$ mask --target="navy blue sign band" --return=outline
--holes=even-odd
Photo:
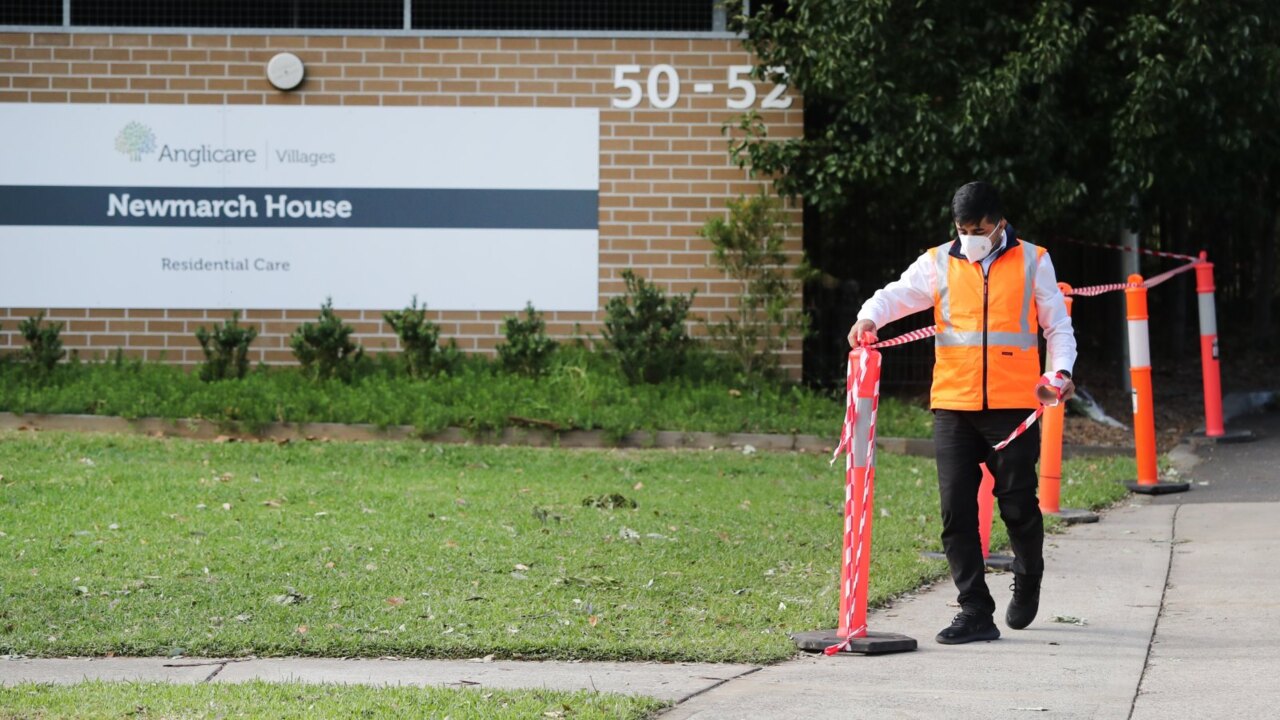
[[[234,227],[320,227],[598,230],[598,191],[592,190],[384,189],[376,188],[301,188],[0,186],[0,225],[69,226]]]

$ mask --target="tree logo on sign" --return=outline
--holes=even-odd
[[[155,136],[150,128],[136,121],[131,121],[118,134],[115,141],[115,149],[129,157],[131,161],[137,162],[141,160],[141,154],[154,152],[156,145]]]

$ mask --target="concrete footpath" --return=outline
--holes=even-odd
[[[1003,637],[996,642],[941,646],[932,639],[956,611],[951,584],[940,584],[871,615],[870,629],[907,634],[919,640],[917,652],[883,656],[805,656],[763,668],[741,665],[297,659],[0,659],[0,682],[153,679],[180,682],[235,682],[255,678],[320,682],[582,689],[651,695],[676,704],[662,718],[983,718],[1115,718],[1150,719],[1280,717],[1280,576],[1271,565],[1280,552],[1280,416],[1274,414],[1241,419],[1239,427],[1257,426],[1260,439],[1248,445],[1207,445],[1182,455],[1181,479],[1191,480],[1192,492],[1154,499],[1137,495],[1094,525],[1077,526],[1046,541],[1047,572],[1039,617],[1030,628],[1018,632],[1001,626]],[[1002,614],[1009,597],[1010,575],[987,575]]]

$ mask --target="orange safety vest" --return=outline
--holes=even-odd
[[[1030,409],[1036,407],[1035,386],[1041,373],[1038,345],[1038,321],[1034,296],[1036,267],[1045,249],[1014,238],[992,262],[985,277],[981,263],[970,262],[961,254],[956,240],[928,250],[938,272],[934,301],[934,317],[937,331],[931,401],[932,408],[969,411],[988,409]]]

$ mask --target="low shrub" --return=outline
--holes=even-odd
[[[547,336],[545,322],[541,314],[536,311],[532,304],[528,302],[523,318],[516,316],[506,317],[504,325],[504,332],[507,342],[497,346],[496,350],[502,367],[509,371],[533,377],[544,375],[558,344]]]
[[[695,295],[692,291],[688,296],[668,296],[655,286],[627,270],[622,273],[627,289],[624,295],[612,297],[607,303],[603,334],[627,379],[632,383],[659,383],[675,375],[684,367],[692,341],[684,325]]]
[[[349,338],[355,330],[335,314],[332,308],[332,301],[329,297],[321,307],[320,315],[316,323],[304,323],[290,336],[290,347],[301,365],[304,373],[314,380],[338,379],[344,382],[352,382],[364,356],[364,349]]]
[[[400,341],[402,349],[400,357],[403,370],[408,376],[416,378],[426,377],[442,372],[451,372],[457,369],[462,354],[452,338],[447,346],[441,347],[439,343],[440,327],[426,318],[426,304],[419,309],[415,295],[411,305],[400,311],[384,313],[383,318],[393,329]]]
[[[228,379],[243,379],[249,370],[248,352],[249,346],[259,333],[255,327],[238,325],[239,311],[234,311],[230,319],[221,325],[214,325],[212,332],[201,326],[194,332],[206,359],[199,369],[199,377],[206,382]]]
[[[45,373],[51,373],[61,359],[67,355],[59,336],[65,324],[61,322],[44,323],[44,312],[40,311],[37,315],[20,322],[19,330],[28,344],[22,351],[22,358],[32,366]]]

